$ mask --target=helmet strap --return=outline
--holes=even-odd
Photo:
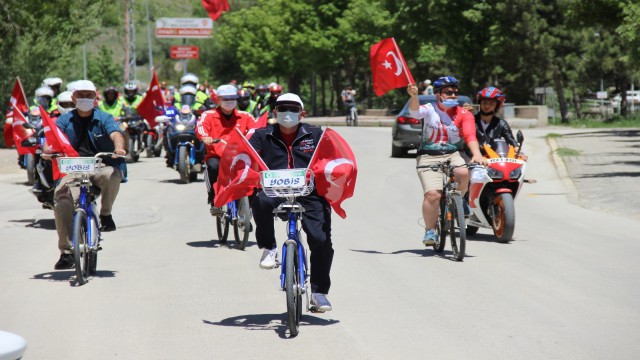
[[[484,116],[494,115],[496,111],[486,112],[485,112],[481,110],[480,109],[480,113],[483,117]]]

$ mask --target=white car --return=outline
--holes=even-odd
[[[640,91],[635,90],[633,91],[628,91],[626,92],[627,96],[627,103],[630,104],[633,102],[635,105],[640,104]],[[612,99],[611,103],[613,107],[617,108],[620,106],[621,98],[621,94],[616,94]]]

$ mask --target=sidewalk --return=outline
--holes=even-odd
[[[577,193],[576,201],[580,206],[614,213],[640,220],[640,129],[563,129],[562,136],[554,139],[550,138],[549,143],[552,148],[569,149],[580,151],[579,155],[561,157],[560,164],[556,163],[558,170],[566,186],[574,186]]]

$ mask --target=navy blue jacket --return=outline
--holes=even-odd
[[[292,144],[292,149],[291,153],[285,144],[279,129],[279,125],[269,125],[263,128],[257,129],[250,139],[249,142],[263,160],[270,170],[285,169],[289,168],[289,158],[293,157],[293,168],[305,168],[307,167],[322,135],[323,131],[320,127],[304,123],[300,123],[296,137]]]
[[[93,118],[90,122],[87,128],[88,132],[88,136],[94,148],[99,152],[113,152],[115,149],[114,144],[109,135],[116,131],[122,133],[112,115],[95,108],[93,110]],[[82,130],[81,119],[76,109],[57,118],[56,124],[67,136],[74,149],[78,149],[80,138],[78,135]],[[117,167],[122,171],[123,177],[123,182],[126,182],[127,169],[125,160],[121,158],[114,159],[110,157],[107,157],[102,160],[107,165]]]

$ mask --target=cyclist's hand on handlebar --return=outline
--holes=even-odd
[[[202,140],[203,143],[207,145],[209,145],[213,143],[214,143],[214,139],[211,137],[203,137]]]
[[[119,157],[117,155],[123,156],[126,155],[126,150],[122,149],[118,149],[114,150],[114,155],[111,157],[115,158]]]
[[[488,163],[487,159],[482,156],[473,156],[471,160],[472,163],[477,163],[484,166],[488,165]]]

